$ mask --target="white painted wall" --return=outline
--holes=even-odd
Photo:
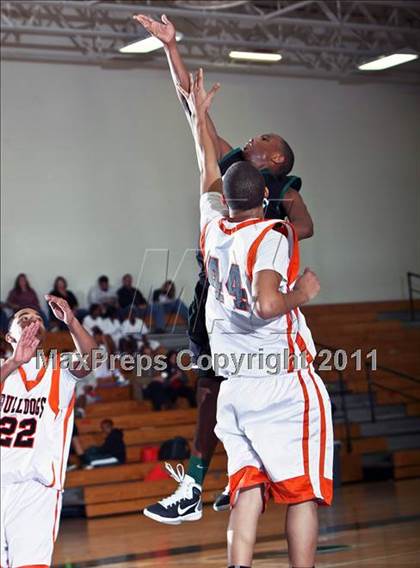
[[[48,290],[55,275],[63,274],[83,303],[87,291],[100,273],[106,273],[116,285],[124,272],[139,273],[146,248],[170,249],[170,277],[186,249],[195,247],[198,221],[198,176],[190,134],[166,72],[147,70],[108,70],[85,66],[2,62],[2,237],[1,294],[4,299],[16,274],[24,270],[39,293]],[[420,269],[419,208],[420,96],[412,89],[387,85],[341,85],[336,82],[232,75],[219,75],[222,86],[213,113],[221,134],[233,143],[243,143],[256,132],[279,131],[291,144],[297,156],[295,173],[304,177],[303,194],[315,221],[315,237],[303,244],[303,262],[318,271],[323,285],[319,303],[405,298],[405,271]],[[161,283],[165,275],[164,252],[150,256],[140,283],[144,292]],[[189,298],[197,272],[191,252],[175,278],[179,287],[184,287]]]

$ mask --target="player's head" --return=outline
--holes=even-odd
[[[122,284],[124,287],[131,288],[133,283],[133,279],[131,274],[127,273],[122,278]]]
[[[45,326],[42,318],[39,312],[31,308],[23,308],[15,313],[9,325],[9,329],[6,338],[7,342],[12,345],[13,349],[15,349],[23,330],[32,323],[38,322],[39,326],[37,334],[37,338],[42,342],[46,334]]]
[[[223,194],[230,211],[233,212],[246,211],[263,206],[263,200],[267,193],[264,177],[259,170],[248,161],[234,163],[230,166],[223,177]]]
[[[271,133],[259,135],[249,140],[243,149],[243,154],[245,159],[250,162],[259,169],[267,168],[277,175],[282,176],[287,175],[292,169],[294,162],[294,153],[288,144],[281,136]]]
[[[107,291],[109,288],[109,280],[107,276],[105,275],[103,275],[98,278],[98,284],[100,289],[104,291]]]
[[[104,434],[108,434],[113,430],[114,426],[114,424],[112,420],[110,419],[105,419],[101,421],[101,429]]]

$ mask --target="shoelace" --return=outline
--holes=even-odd
[[[169,474],[174,479],[179,483],[179,487],[177,489],[172,495],[161,500],[159,502],[162,506],[166,508],[171,505],[185,497],[185,493],[187,482],[185,479],[185,472],[184,468],[182,464],[177,464],[176,468],[175,470],[171,464],[166,462],[165,467]]]

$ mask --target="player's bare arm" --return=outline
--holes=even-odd
[[[304,201],[299,192],[294,189],[290,188],[286,192],[283,203],[282,202],[288,218],[293,225],[297,234],[299,240],[309,238],[313,236],[314,230],[313,221]]]
[[[305,268],[304,272],[297,280],[293,290],[285,294],[279,291],[281,277],[279,273],[273,270],[262,270],[256,273],[253,282],[253,296],[255,299],[255,308],[257,315],[263,319],[270,319],[284,315],[310,301],[319,293],[320,285],[318,278],[315,273],[308,268]]]
[[[220,85],[216,84],[207,92],[205,91],[203,73],[201,68],[195,76],[189,75],[189,87],[188,91],[179,86],[177,86],[187,102],[191,113],[194,137],[195,138],[197,155],[200,169],[200,186],[202,194],[209,192],[217,192],[222,193],[222,183],[221,174],[218,162],[217,152],[208,128],[208,122],[206,119],[207,112]]]
[[[24,329],[14,351],[13,355],[3,362],[0,366],[0,380],[2,384],[5,381],[7,377],[15,371],[22,365],[30,361],[34,357],[36,350],[39,345],[40,341],[37,336],[40,326],[39,322],[33,322]]]
[[[189,122],[192,128],[192,121],[191,112],[188,104],[178,87],[180,86],[184,91],[188,91],[189,87],[189,73],[179,52],[176,41],[176,30],[174,24],[168,19],[166,15],[162,15],[161,22],[157,21],[150,17],[145,15],[140,14],[133,17],[151,34],[163,43],[171,74],[176,90],[179,99]],[[218,160],[233,148],[232,146],[223,139],[218,136],[215,126],[208,113],[206,113],[206,119],[209,132],[216,147]]]
[[[79,355],[87,355],[86,364],[86,368],[75,361],[73,365],[70,369],[73,376],[77,378],[83,378],[89,374],[93,367],[92,361],[93,351],[97,348],[97,344],[93,338],[81,324],[77,319],[68,304],[64,299],[51,295],[44,296],[56,318],[66,324],[71,335],[77,351]]]

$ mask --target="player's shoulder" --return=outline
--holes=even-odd
[[[229,167],[235,163],[239,162],[244,160],[242,149],[239,147],[237,147],[232,149],[223,156],[219,161],[219,165],[222,175],[224,175]]]

